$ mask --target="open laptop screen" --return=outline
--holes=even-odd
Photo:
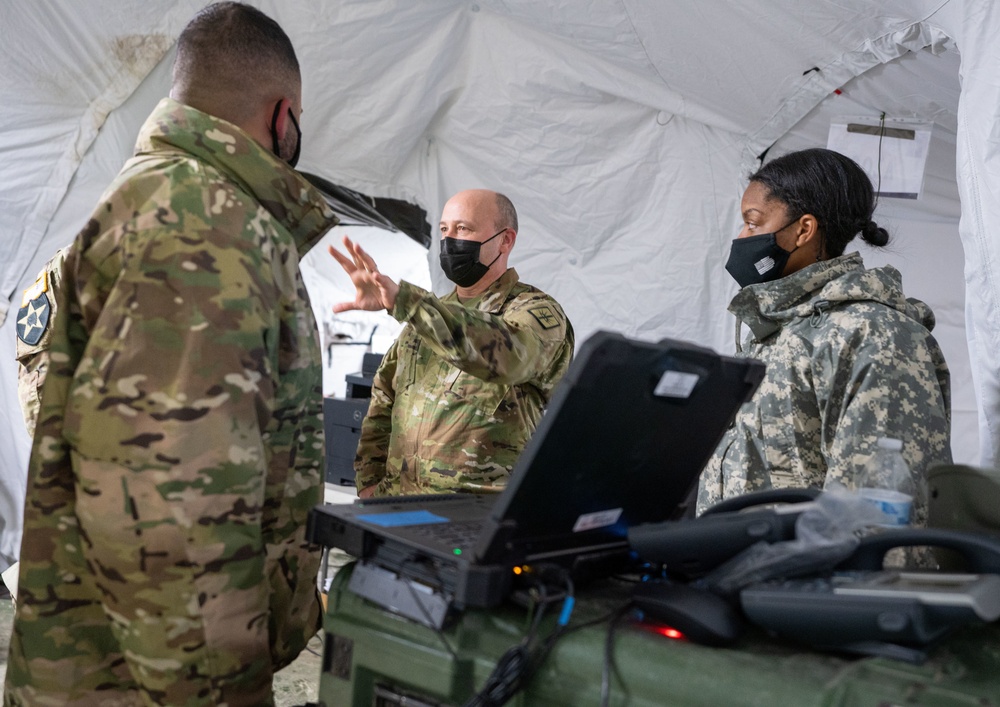
[[[534,559],[625,542],[628,527],[667,520],[679,514],[700,473],[742,403],[750,399],[763,377],[764,365],[752,359],[726,357],[691,343],[668,339],[655,343],[632,340],[615,333],[597,332],[584,343],[554,395],[545,414],[518,461],[507,488],[495,505],[475,556],[484,562]]]

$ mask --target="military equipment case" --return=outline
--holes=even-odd
[[[854,658],[814,652],[751,630],[734,648],[712,648],[667,638],[646,627],[624,620],[616,625],[613,640],[614,666],[610,703],[645,707],[722,705],[755,707],[918,704],[926,706],[1000,705],[1000,624],[967,627],[933,650],[928,660],[920,666],[882,658]],[[483,686],[497,659],[509,648],[518,643],[530,627],[526,610],[510,604],[488,611],[468,611],[443,632],[454,657],[435,631],[380,609],[348,591],[350,564],[333,579],[324,623],[325,643],[319,694],[320,704],[329,707],[452,706],[462,705]],[[507,704],[523,706],[595,706],[601,703],[601,680],[609,621],[568,633],[560,638],[529,684]],[[631,588],[623,583],[609,582],[578,595],[570,628],[611,612],[623,604]],[[541,636],[548,635],[560,610],[556,606],[542,623]]]

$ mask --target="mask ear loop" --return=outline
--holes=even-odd
[[[505,227],[505,228],[495,234],[490,238],[480,244],[481,246],[490,241],[491,241],[507,231],[509,229]],[[501,253],[498,249],[498,255],[485,267],[489,268],[500,258]]]
[[[296,130],[297,136],[296,148],[293,155],[289,161],[289,165],[294,168],[298,161],[300,155],[302,143],[302,133],[298,123],[292,111],[289,108],[289,118],[291,119],[292,123]]]
[[[272,151],[276,157],[281,158],[277,133],[276,126],[277,119],[280,112],[281,105],[281,101],[279,100],[275,107],[272,117],[271,126],[270,130],[272,139]]]

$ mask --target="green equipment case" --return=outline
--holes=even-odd
[[[1000,706],[1000,624],[966,626],[932,649],[927,660],[919,666],[886,658],[854,657],[817,652],[751,629],[731,648],[714,648],[665,637],[654,626],[638,623],[620,611],[629,597],[631,585],[611,579],[579,592],[567,632],[559,638],[524,688],[511,699],[508,705],[582,707],[602,704],[602,677],[606,677],[610,705],[651,706],[803,707],[920,705],[927,706]],[[499,658],[531,630],[530,611],[512,603],[490,610],[465,611],[440,633],[384,610],[349,591],[348,582],[353,566],[348,564],[332,580],[324,622],[325,642],[319,693],[320,704],[327,707],[462,706],[481,689]],[[543,618],[538,632],[543,638],[555,629],[558,606]],[[606,668],[606,645],[611,645],[612,668]]]

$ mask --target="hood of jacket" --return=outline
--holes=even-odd
[[[338,223],[338,219],[320,192],[290,166],[260,145],[238,126],[169,98],[163,98],[141,128],[137,141],[133,161],[140,163],[146,157],[160,157],[165,152],[180,152],[217,170],[251,196],[290,232],[301,257],[332,227]]]
[[[747,324],[756,340],[761,341],[779,330],[786,324],[794,320],[806,318],[822,318],[826,311],[843,304],[854,302],[877,302],[900,312],[920,323],[930,332],[935,324],[933,312],[924,302],[903,295],[900,271],[891,266],[865,269],[860,253],[855,252],[811,265],[784,278],[743,288],[732,300],[728,310],[737,316],[737,333],[741,322]]]

